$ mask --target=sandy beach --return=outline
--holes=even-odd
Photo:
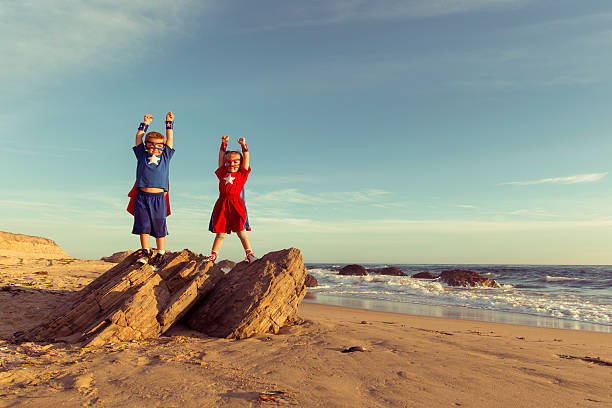
[[[0,288],[0,408],[223,408],[227,407],[370,408],[612,408],[612,0],[466,0],[170,1],[0,0],[1,105]]]
[[[23,343],[15,344],[10,341],[12,333],[25,330],[47,320],[49,315],[69,306],[71,296],[113,265],[107,262],[75,259],[62,254],[38,253],[2,250],[0,257],[0,407],[91,406],[123,407],[278,406],[323,407],[599,407],[612,406],[609,384],[612,379],[612,343],[610,334],[406,315],[302,303],[299,312],[304,324],[283,328],[279,335],[262,335],[238,341],[208,337],[179,324],[161,338],[112,344],[99,348],[84,349],[64,344]],[[342,352],[353,346],[361,347],[364,351]]]

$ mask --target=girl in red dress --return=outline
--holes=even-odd
[[[215,261],[219,250],[227,234],[236,232],[246,252],[246,261],[251,263],[257,260],[251,248],[250,242],[246,231],[250,231],[243,190],[250,172],[249,153],[244,137],[237,139],[242,149],[242,153],[235,151],[226,151],[229,135],[223,135],[219,155],[219,166],[215,173],[219,180],[219,197],[215,204],[209,226],[210,231],[216,233],[212,248],[211,255],[205,258],[206,261]]]

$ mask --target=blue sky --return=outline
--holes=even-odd
[[[206,227],[218,192],[214,172],[220,136],[247,137],[253,171],[247,184],[247,205],[253,230],[250,235],[256,254],[293,246],[302,249],[306,262],[612,264],[612,184],[610,180],[612,60],[612,5],[607,1],[540,0],[272,1],[134,1],[130,2],[58,0],[37,2],[2,1],[0,9],[1,96],[0,119],[5,190],[0,198],[1,230],[44,236],[55,240],[74,256],[95,258],[139,245],[137,237],[130,234],[132,220],[125,208],[136,170],[132,147],[136,129],[146,112],[154,115],[153,129],[161,130],[166,111],[175,112],[175,154],[172,163],[168,248],[208,253],[213,237]],[[243,256],[237,237],[228,237],[219,256],[237,260]]]

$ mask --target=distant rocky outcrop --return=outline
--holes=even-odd
[[[230,260],[226,259],[216,262],[216,265],[224,269],[230,269],[230,270],[236,266],[236,263]]]
[[[212,336],[238,339],[242,339],[258,334],[271,332],[276,334],[282,326],[297,320],[297,307],[306,294],[305,282],[306,272],[301,253],[298,249],[292,248],[269,253],[252,264],[242,262],[237,265],[217,284],[213,292],[201,300],[191,309],[186,317],[187,324],[192,328]]]
[[[62,341],[94,346],[112,342],[141,339],[159,336],[172,326],[201,297],[211,291],[224,274],[219,268],[213,266],[213,262],[204,262],[202,258],[187,250],[172,254],[162,269],[155,272],[151,266],[137,263],[135,254],[130,255],[122,262],[110,269],[79,292],[78,297],[66,313],[55,318],[50,322],[34,328],[16,337],[17,341]]]
[[[384,267],[382,268],[369,268],[368,267],[367,272],[371,274],[377,274],[395,276],[406,276],[406,275],[400,268],[396,267]]]
[[[439,280],[451,286],[458,286],[473,287],[480,286],[496,288],[500,288],[500,285],[494,280],[483,276],[475,272],[467,270],[446,270],[441,273]]]
[[[351,264],[343,267],[339,270],[338,274],[341,275],[347,275],[364,276],[368,275],[366,268],[360,265],[355,264]]]
[[[134,252],[133,250],[130,250],[126,251],[116,252],[109,256],[100,258],[103,261],[111,263],[119,263],[126,259],[126,258]]]
[[[59,245],[50,239],[39,237],[0,231],[0,252],[7,254],[17,254],[24,253],[28,255],[53,259],[60,259],[71,258]]]
[[[437,279],[437,276],[436,276],[429,272],[421,272],[413,275],[410,277],[417,279]]]
[[[305,281],[305,286],[308,287],[314,287],[318,286],[318,282],[316,278],[313,276],[309,274],[307,274]]]

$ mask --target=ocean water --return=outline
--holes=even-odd
[[[365,276],[338,276],[338,269],[345,264],[307,264],[308,272],[318,280],[318,287],[309,288],[307,302],[320,303],[411,314],[522,324],[546,327],[612,332],[612,266],[490,265],[422,265],[406,264],[384,265],[379,264],[362,265],[368,268],[378,268],[386,266],[396,266],[409,276],[401,277],[372,274]],[[491,288],[468,288],[450,287],[436,280],[414,279],[409,277],[415,273],[427,271],[437,275],[448,269],[467,269],[496,280],[502,287],[497,289]]]

